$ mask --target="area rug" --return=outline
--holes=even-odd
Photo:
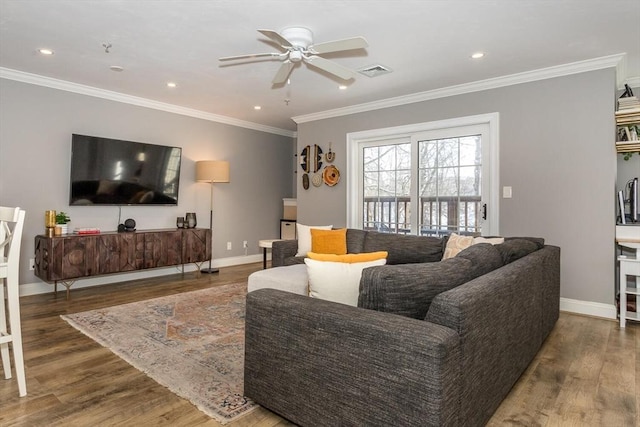
[[[224,425],[256,408],[257,404],[243,396],[244,338],[246,283],[238,283],[106,308],[60,316],[71,325],[178,395],[188,400],[205,413]]]

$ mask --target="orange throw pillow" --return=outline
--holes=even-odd
[[[310,252],[306,255],[312,260],[333,262],[352,263],[368,262],[382,259],[386,259],[388,255],[388,251],[378,251],[376,252],[349,254],[340,255],[330,254],[325,254]]]
[[[311,239],[312,247],[311,252],[327,254],[343,255],[347,253],[346,234],[347,230],[346,228],[335,230],[324,230],[311,228]]]

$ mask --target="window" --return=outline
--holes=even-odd
[[[396,233],[406,233],[410,231],[411,163],[411,144],[406,142],[392,143],[386,142],[380,145],[374,143],[362,146],[363,192],[363,211],[362,224],[363,228]]]
[[[354,133],[347,136],[348,180],[347,223],[349,227],[393,233],[439,235],[453,232],[471,235],[498,234],[498,172],[497,113],[422,124]]]

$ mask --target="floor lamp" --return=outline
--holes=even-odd
[[[210,228],[213,242],[212,219],[213,221],[213,183],[229,183],[229,163],[226,161],[196,161],[196,181],[201,182],[206,182],[210,183],[211,190],[210,205]],[[209,262],[209,268],[202,269],[201,272],[209,274],[218,273],[219,269],[211,267],[211,261],[213,257],[213,244],[211,250],[212,253]]]

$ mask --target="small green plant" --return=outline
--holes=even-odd
[[[66,224],[71,221],[71,219],[67,213],[60,211],[62,212],[57,213],[56,216],[56,224]]]

